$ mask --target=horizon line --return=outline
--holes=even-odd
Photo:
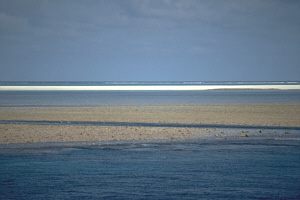
[[[113,86],[108,86],[0,86],[0,91],[144,91],[175,91],[198,90],[300,90],[300,85],[145,85],[141,86],[133,85],[126,86],[122,85],[115,85]]]

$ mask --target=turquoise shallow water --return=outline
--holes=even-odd
[[[15,107],[44,106],[48,107],[55,106],[98,106],[101,104],[127,104],[142,103],[140,104],[149,103],[165,104],[176,103],[220,103],[300,103],[300,90],[237,90],[219,91],[75,91],[28,91],[0,91],[0,107],[17,106]]]

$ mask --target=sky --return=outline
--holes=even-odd
[[[20,0],[0,0],[0,81],[300,81],[300,0],[295,0],[119,0]]]

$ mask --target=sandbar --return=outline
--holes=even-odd
[[[24,107],[20,106],[12,107],[0,107],[0,120],[17,120],[60,121],[78,121],[111,122],[131,122],[164,123],[211,124],[264,126],[300,127],[300,104],[101,104],[97,105],[79,105],[70,107],[62,106],[38,107]],[[88,126],[46,125],[3,124],[2,124],[0,124],[0,144],[19,143],[50,142],[100,141],[113,140],[132,140],[155,139],[173,139],[222,136],[225,132],[218,134],[212,129],[188,128],[143,127]],[[247,132],[244,130],[242,136],[247,136]]]

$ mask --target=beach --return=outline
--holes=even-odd
[[[54,107],[0,107],[0,120],[25,121],[50,121],[73,122],[120,122],[143,123],[201,124],[220,125],[233,125],[291,127],[300,127],[300,104],[104,104],[90,105],[86,104],[69,107],[63,105]],[[196,138],[219,137],[226,137],[227,130],[219,130],[212,128],[161,127],[123,126],[106,126],[54,125],[22,124],[11,124],[0,124],[0,143],[4,144],[15,143],[58,142],[102,141],[117,140],[137,140],[160,139],[179,139]],[[251,136],[251,131],[243,130],[236,132],[236,136],[246,137]]]

